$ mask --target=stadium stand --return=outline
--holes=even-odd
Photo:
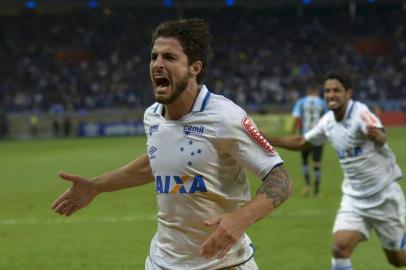
[[[203,17],[209,20],[213,34],[214,54],[206,81],[209,88],[232,99],[250,111],[261,111],[273,104],[284,105],[289,108],[295,99],[303,94],[307,82],[315,79],[329,69],[337,66],[350,71],[354,77],[356,97],[369,102],[373,107],[378,106],[385,111],[401,111],[406,94],[406,22],[405,11],[396,6],[388,5],[383,8],[360,8],[355,17],[346,9],[312,8],[298,14],[296,9],[233,8],[203,9],[174,9],[156,8],[79,10],[62,14],[40,14],[27,11],[12,15],[0,15],[0,106],[8,115],[26,112],[60,114],[68,112],[78,114],[94,110],[117,108],[142,109],[152,102],[148,71],[149,57],[148,45],[150,41],[150,30],[161,21],[179,16],[188,17]]]

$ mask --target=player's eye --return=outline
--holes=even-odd
[[[171,61],[176,60],[176,57],[175,56],[171,54],[168,54],[164,56],[165,58],[166,59]]]

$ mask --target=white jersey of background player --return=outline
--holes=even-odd
[[[397,267],[406,265],[405,208],[405,199],[401,188],[397,182],[402,176],[402,172],[396,163],[394,154],[387,145],[385,133],[381,123],[377,117],[369,111],[366,105],[352,100],[352,89],[351,78],[347,73],[340,71],[331,71],[326,76],[324,84],[324,98],[330,111],[324,115],[315,128],[309,131],[303,136],[296,136],[270,139],[271,144],[293,150],[304,150],[309,149],[314,145],[319,145],[328,140],[336,151],[342,168],[344,172],[344,179],[342,187],[343,195],[340,208],[337,214],[333,230],[334,235],[332,267],[333,270],[352,270],[350,256],[359,242],[368,238],[371,230],[375,230],[389,262]]]
[[[323,116],[316,126],[304,135],[305,140],[314,145],[322,145],[327,139],[331,143],[337,154],[344,173],[344,180],[342,186],[343,193],[354,197],[367,197],[377,193],[393,182],[401,178],[402,174],[400,168],[396,163],[394,154],[387,144],[377,147],[374,141],[367,139],[367,127],[372,126],[379,128],[383,128],[381,122],[375,115],[371,113],[367,106],[357,101],[350,100],[343,120],[339,122],[336,121],[333,111],[330,111]],[[366,204],[365,207],[370,203],[377,203],[366,200],[360,200],[359,203]]]
[[[147,145],[150,163],[155,179],[158,207],[158,229],[151,245],[150,258],[161,267],[171,269],[218,269],[243,263],[251,258],[254,252],[250,239],[244,234],[221,261],[215,258],[208,260],[199,255],[201,246],[215,229],[205,226],[203,221],[233,211],[250,201],[250,191],[244,167],[254,172],[262,179],[277,165],[283,162],[266,140],[262,138],[242,109],[222,96],[212,94],[203,86],[189,114],[177,121],[168,121],[162,115],[163,105],[158,103],[151,106],[145,113],[144,122],[148,140]]]
[[[177,269],[220,269],[233,266],[237,270],[256,270],[257,266],[253,257],[253,249],[245,232],[248,227],[275,210],[292,192],[291,182],[283,168],[279,156],[255,127],[243,110],[225,98],[211,94],[202,84],[211,52],[208,25],[203,19],[178,19],[160,24],[152,35],[150,73],[156,104],[148,109],[145,114],[145,125],[148,136],[148,144],[147,153],[118,169],[96,177],[91,180],[79,176],[63,173],[59,175],[64,179],[70,181],[74,184],[54,202],[53,207],[57,213],[68,216],[90,203],[99,193],[137,186],[154,182],[158,201],[158,231],[151,244],[151,251],[145,262],[145,270]],[[264,179],[255,196],[251,199],[248,185],[243,166],[251,170]]]

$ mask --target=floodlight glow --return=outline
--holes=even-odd
[[[303,0],[303,4],[307,4],[306,5],[311,3],[313,1],[311,0]]]
[[[164,0],[164,6],[168,7],[172,7],[173,5],[173,0]]]
[[[225,0],[226,7],[227,6],[233,6],[235,4],[235,0]]]
[[[89,0],[88,3],[88,7],[92,9],[93,8],[97,8],[98,6],[98,1],[96,0]]]
[[[32,9],[36,8],[37,6],[37,2],[36,4],[35,0],[30,0],[26,1],[26,4],[25,4],[27,8]]]

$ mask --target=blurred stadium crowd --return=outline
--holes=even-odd
[[[161,21],[179,16],[190,17],[202,17],[209,20],[213,34],[213,45],[214,55],[209,68],[206,83],[214,92],[223,94],[252,111],[259,111],[264,104],[290,104],[303,93],[308,82],[316,79],[330,68],[340,67],[353,73],[355,96],[363,100],[379,101],[388,110],[399,109],[406,96],[406,14],[405,10],[388,8],[377,10],[359,11],[355,19],[347,10],[320,10],[298,14],[292,11],[232,8],[213,10],[194,10],[156,9],[143,8],[136,10],[103,10],[81,11],[68,14],[48,15],[22,14],[14,16],[0,16],[0,106],[5,113],[31,112],[57,112],[91,110],[101,108],[143,108],[153,102],[148,70],[150,37],[151,30]]]

